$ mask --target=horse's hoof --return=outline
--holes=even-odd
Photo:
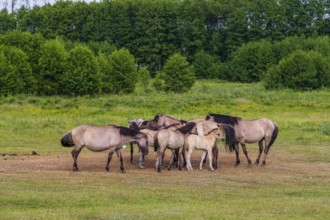
[[[266,166],[266,162],[264,160],[262,163],[262,166]]]
[[[145,169],[145,166],[139,165],[140,170],[141,169]]]
[[[73,167],[72,171],[75,172],[80,170],[76,167]]]
[[[248,165],[248,168],[252,168],[252,164],[250,162]]]
[[[125,170],[121,170],[121,173],[126,173],[126,171]]]

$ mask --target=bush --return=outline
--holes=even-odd
[[[126,49],[121,49],[114,52],[109,56],[109,70],[105,76],[107,81],[105,83],[111,84],[111,92],[116,93],[129,93],[133,92],[138,81],[138,77],[137,68],[135,64],[135,59],[133,55]]]
[[[242,82],[257,82],[261,80],[269,67],[275,63],[274,55],[271,48],[271,43],[266,41],[261,41],[259,42],[254,42],[246,44],[237,49],[232,55],[232,58],[228,65],[228,69],[229,73],[227,75],[231,77],[230,80]]]
[[[185,57],[181,56],[181,55],[177,53],[171,56],[170,56],[166,63],[165,63],[163,71],[162,71],[164,75],[163,81],[164,79],[164,88],[166,91],[170,91],[180,93],[185,92],[190,90],[190,89],[193,85],[195,81],[195,74],[192,66],[190,66]]]
[[[77,46],[71,50],[68,59],[65,72],[62,77],[61,82],[62,88],[61,93],[67,95],[79,96],[82,95],[91,95],[98,94],[101,90],[101,75],[99,69],[98,63],[92,51],[88,47],[84,46]]]
[[[222,75],[223,69],[222,71],[222,66],[220,61],[217,61],[217,59],[209,54],[203,51],[199,51],[201,52],[196,53],[194,57],[194,61],[193,64],[196,76],[196,78],[201,79],[210,79],[223,78]]]
[[[40,56],[38,62],[38,68],[39,72],[38,77],[38,93],[44,95],[56,95],[60,93],[61,86],[60,88],[59,82],[61,78],[65,71],[66,62],[67,60],[68,54],[62,43],[58,39],[54,40],[49,40],[42,44],[40,51]]]
[[[281,60],[278,65],[274,66],[270,68],[265,79],[265,87],[268,89],[273,89],[290,88],[296,90],[304,90],[317,89],[323,87],[321,86],[329,87],[330,77],[330,64],[329,60],[322,56],[319,52],[313,51],[305,52],[307,51],[297,50],[288,57]]]
[[[30,65],[27,60],[28,58],[26,54],[21,50],[15,47],[2,45],[0,48],[0,91],[1,95],[12,95],[21,93],[32,94],[36,92],[36,79],[32,74],[32,70]]]

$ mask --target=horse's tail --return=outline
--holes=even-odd
[[[72,135],[71,131],[69,132],[62,137],[61,142],[62,146],[65,147],[70,147],[74,146],[74,143],[72,139]]]
[[[278,135],[279,130],[277,125],[274,123],[273,122],[274,128],[274,130],[272,134],[272,137],[269,143],[268,150],[270,148],[275,141]]]
[[[226,150],[230,149],[228,150],[231,152],[235,149],[236,137],[235,129],[230,125],[222,124],[218,124],[221,128],[225,134],[226,135],[225,142]]]
[[[154,137],[154,152],[158,152],[157,151],[160,145],[159,144],[158,137],[158,133],[156,133],[156,135]]]

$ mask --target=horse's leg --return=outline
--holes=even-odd
[[[178,151],[178,167],[180,171],[182,170],[181,165],[181,155],[183,151],[183,147],[180,147]]]
[[[158,149],[157,155],[156,166],[156,170],[159,172],[161,172],[161,166],[164,154],[163,150],[162,152],[161,149]]]
[[[145,168],[144,163],[144,155],[141,153],[140,153],[138,161],[138,164],[139,168],[144,169]]]
[[[244,153],[246,157],[248,162],[248,165],[250,168],[252,163],[251,160],[248,155],[247,148],[246,150],[246,145],[242,143],[241,144],[242,148]]]
[[[266,159],[269,151],[269,147],[270,139],[266,138],[265,141],[264,157],[264,159],[262,163],[262,166],[265,166],[266,164]]]
[[[172,153],[169,165],[168,166],[168,170],[170,170],[172,165],[174,161],[174,158],[177,152],[175,151],[177,150],[172,150]]]
[[[257,165],[259,164],[261,155],[263,151],[263,140],[259,141],[258,145],[259,143],[259,153],[257,158],[255,162],[256,166]]]
[[[78,171],[77,160],[78,156],[81,151],[83,147],[84,146],[76,148],[74,150],[73,149],[71,153],[73,160],[73,171]]]
[[[192,152],[189,148],[188,152],[185,153],[186,162],[186,166],[187,170],[193,170],[191,165],[190,158]]]
[[[134,150],[133,149],[133,143],[130,143],[130,161],[132,164],[133,160],[133,154]]]
[[[208,153],[209,167],[211,171],[214,171],[214,169],[212,165],[213,160],[212,149],[208,149]]]
[[[213,148],[212,147],[213,161],[213,165],[214,169],[217,169],[218,167],[218,163],[217,163],[219,151],[219,149],[217,145],[217,144],[216,142]]]
[[[120,169],[122,173],[125,173],[125,170],[123,164],[123,160],[122,156],[121,151],[122,150],[118,149],[117,148],[116,153],[120,161]]]
[[[237,142],[235,145],[235,149],[236,159],[235,166],[238,166],[240,164],[239,153],[239,146]]]
[[[111,161],[114,151],[114,147],[113,149],[110,149],[108,156],[108,157],[105,169],[107,172],[110,172],[110,168],[109,165]]]
[[[203,150],[202,157],[199,167],[200,170],[202,170],[204,162],[206,159],[207,151]]]
[[[206,160],[207,152],[206,150],[206,154],[203,161],[203,166],[206,162]]]

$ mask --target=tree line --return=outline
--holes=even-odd
[[[148,72],[155,80],[155,85],[171,91],[166,75],[169,71],[165,64],[171,57],[178,54],[186,58],[181,60],[190,64],[195,68],[186,72],[190,82],[194,79],[193,75],[200,79],[214,78],[244,82],[253,82],[264,81],[266,88],[280,88],[311,89],[329,86],[329,55],[324,48],[329,48],[330,19],[329,14],[330,4],[328,0],[260,0],[252,1],[240,0],[228,1],[206,0],[162,0],[158,1],[148,0],[113,0],[92,3],[65,1],[58,1],[52,5],[48,4],[30,9],[23,6],[16,11],[9,13],[5,9],[0,12],[1,53],[0,62],[5,63],[14,62],[17,56],[26,61],[30,65],[24,70],[34,77],[35,82],[30,84],[38,94],[59,94],[65,91],[76,95],[105,92],[130,92],[135,86],[120,86],[112,85],[115,79],[111,55],[115,52],[125,52],[129,60],[136,64],[131,78],[123,81],[137,81],[138,76],[137,71]],[[100,80],[96,89],[95,85],[76,85],[77,91],[73,92],[72,88],[64,89],[79,81],[73,76],[90,75],[86,72],[99,74],[85,78],[87,84],[93,82],[94,78]],[[22,33],[30,33],[27,42],[16,36],[26,36]],[[301,77],[306,78],[313,76],[313,80],[304,80],[298,82]],[[90,67],[78,68],[79,65],[87,65],[90,62]],[[21,80],[20,85],[26,84],[27,80]],[[290,66],[290,72],[284,73],[288,66]],[[78,64],[80,57],[85,60]],[[299,65],[289,64],[300,61]],[[85,54],[75,57],[75,53]],[[51,58],[60,62],[46,60]],[[179,65],[171,60],[170,64]],[[55,64],[64,62],[63,66]],[[16,66],[11,69],[24,68]],[[72,79],[65,81],[66,76]],[[16,40],[22,42],[8,42]],[[55,52],[59,54],[45,54]]]

